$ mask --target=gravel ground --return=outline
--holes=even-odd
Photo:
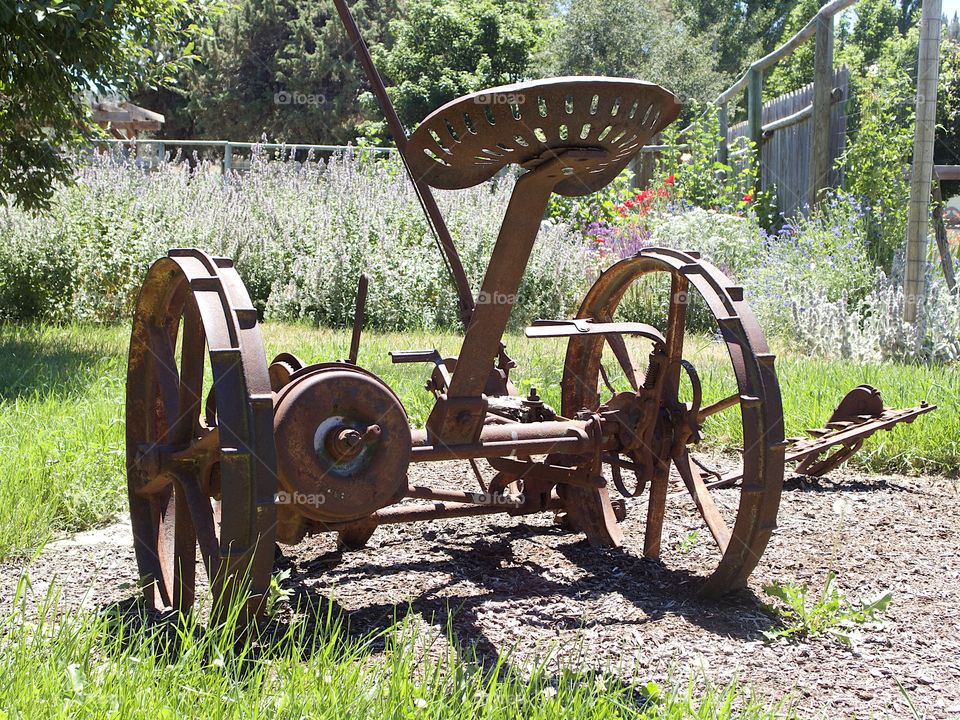
[[[647,680],[702,672],[718,683],[736,677],[765,697],[784,698],[804,717],[912,717],[899,685],[926,718],[960,718],[960,495],[956,481],[935,477],[868,476],[844,469],[823,480],[789,478],[782,500],[779,527],[747,589],[715,602],[696,598],[697,581],[714,567],[719,556],[687,497],[672,495],[665,526],[662,561],[641,558],[645,497],[628,501],[625,547],[617,550],[591,548],[580,536],[560,530],[549,514],[522,518],[498,516],[379,528],[366,549],[338,554],[331,536],[317,536],[284,551],[292,569],[291,586],[317,600],[332,597],[358,634],[375,631],[412,612],[443,633],[449,623],[458,642],[489,662],[509,651],[511,663],[528,663],[547,656],[553,665],[597,668]],[[122,523],[50,544],[29,568],[34,592],[42,595],[53,580],[62,589],[64,606],[97,608],[108,602],[131,599],[136,572],[128,524]],[[762,608],[763,586],[773,581],[804,583],[819,591],[829,570],[837,573],[837,585],[851,599],[870,599],[889,589],[894,595],[882,626],[862,628],[863,640],[851,649],[829,638],[767,642],[761,633],[775,623]],[[469,482],[459,465],[412,466],[411,482],[453,487]],[[0,611],[7,611],[24,562],[6,562],[0,570]],[[718,491],[721,508],[735,502],[736,490]]]

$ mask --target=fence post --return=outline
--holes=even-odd
[[[724,102],[719,106],[718,111],[719,128],[720,142],[718,150],[718,161],[724,164],[728,164],[729,152],[728,138],[729,128],[728,103]]]
[[[748,118],[748,131],[750,140],[755,144],[757,153],[758,165],[760,164],[761,150],[763,139],[762,135],[763,87],[763,69],[751,67],[748,72],[747,102]]]
[[[809,193],[808,200],[811,206],[815,205],[820,191],[828,186],[830,167],[830,126],[832,99],[833,67],[833,44],[834,24],[833,17],[818,15],[816,27],[812,114],[812,132],[809,165]]]
[[[917,321],[920,300],[924,296],[925,274],[927,263],[930,200],[933,169],[939,65],[939,53],[941,38],[941,0],[924,0],[922,7],[918,64],[915,129],[910,198],[906,237],[904,292],[904,320],[912,324]]]
[[[227,180],[233,166],[233,148],[231,143],[227,142],[224,146],[223,167],[223,179]]]

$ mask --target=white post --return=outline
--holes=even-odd
[[[916,106],[915,135],[906,243],[906,261],[904,287],[904,319],[912,324],[917,321],[918,305],[924,293],[924,280],[929,242],[929,218],[936,117],[936,109],[941,28],[941,0],[924,0],[921,19]]]

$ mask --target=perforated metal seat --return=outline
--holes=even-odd
[[[596,77],[567,77],[502,86],[464,96],[437,109],[426,118],[408,140],[408,160],[414,173],[434,188],[456,189],[474,186],[494,176],[502,167],[514,163],[531,169],[560,149],[601,149],[594,158],[580,162],[571,176],[558,184],[554,191],[571,197],[597,191],[614,179],[648,140],[678,117],[681,105],[677,97],[658,85],[631,79]]]

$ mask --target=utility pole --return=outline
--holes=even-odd
[[[930,194],[932,178],[936,117],[936,109],[942,15],[942,0],[923,0],[918,59],[918,73],[916,102],[915,135],[906,243],[906,261],[904,287],[904,319],[911,324],[916,323],[919,303],[924,293],[924,281],[929,241]]]

